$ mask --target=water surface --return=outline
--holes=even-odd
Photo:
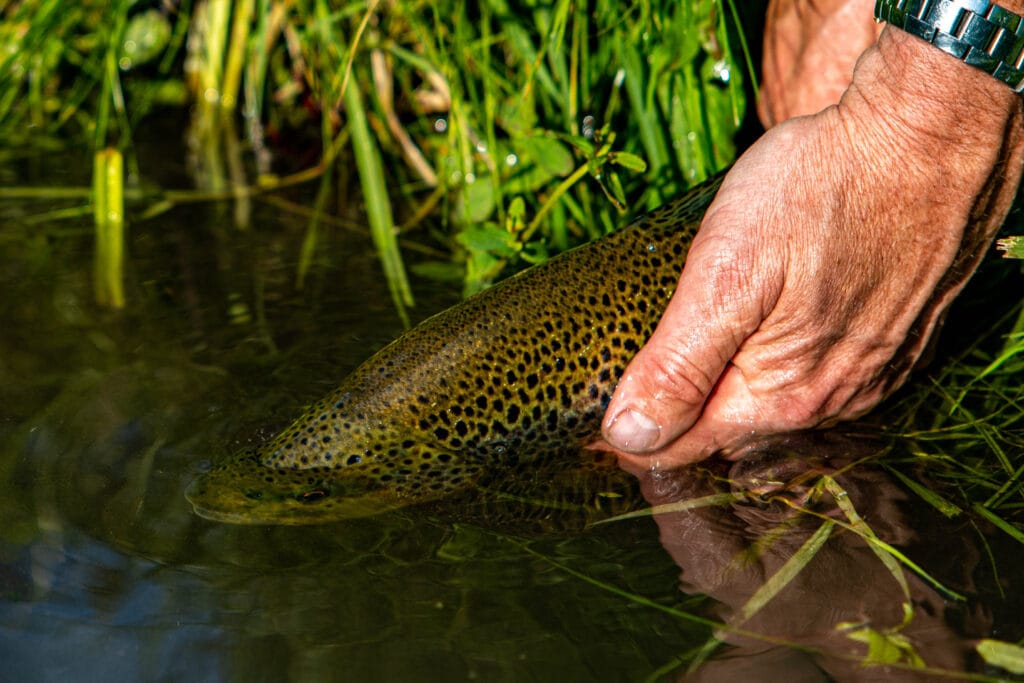
[[[367,236],[360,230],[324,230],[316,266],[301,292],[294,284],[305,219],[257,201],[248,231],[235,228],[231,203],[189,205],[130,225],[127,310],[114,314],[91,303],[91,239],[88,218],[38,222],[30,218],[55,208],[52,202],[8,201],[0,205],[6,225],[0,242],[0,681],[190,680],[575,681],[685,678],[743,680],[874,680],[854,664],[865,648],[833,625],[846,620],[892,628],[903,619],[899,587],[864,541],[837,531],[800,577],[750,620],[736,620],[751,596],[819,527],[820,520],[790,524],[778,502],[744,498],[723,505],[578,529],[527,511],[431,506],[312,527],[248,527],[212,523],[194,516],[182,493],[190,480],[214,459],[260,443],[401,330]],[[874,464],[842,470],[871,448],[840,441],[771,445],[766,468],[781,462],[787,478],[814,466],[835,476],[871,524],[969,600],[960,603],[916,577],[908,579],[920,616],[908,632],[930,665],[978,670],[970,638],[993,633],[1010,640],[1021,633],[1013,570],[994,577],[988,558],[1006,545],[970,520],[945,521]],[[643,493],[654,503],[726,493],[738,472],[721,463],[677,476],[647,479]],[[86,178],[59,158],[9,162],[6,183],[83,184]],[[699,655],[714,628],[656,605],[717,622],[729,622],[812,651],[717,631],[725,644]],[[449,289],[418,280],[418,319],[455,301]],[[824,516],[842,517],[833,499],[819,503]],[[160,182],[179,182],[172,165]]]

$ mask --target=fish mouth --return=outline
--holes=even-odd
[[[205,519],[218,522],[237,524],[249,524],[254,525],[271,523],[257,518],[252,509],[239,511],[213,507],[203,502],[207,495],[205,477],[201,474],[185,488],[185,498],[191,505],[195,514]]]
[[[322,524],[376,515],[405,506],[407,502],[390,496],[384,489],[355,496],[333,495],[327,487],[314,486],[306,490],[281,495],[276,500],[267,496],[228,488],[218,489],[216,483],[208,481],[207,475],[200,475],[186,487],[185,496],[197,516],[216,522],[243,525],[299,525]]]
[[[191,503],[195,514],[201,518],[215,522],[242,525],[248,525],[252,526],[261,525],[280,525],[281,521],[266,519],[260,519],[255,516],[237,512],[233,512],[208,508],[196,503]]]

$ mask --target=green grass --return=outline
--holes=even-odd
[[[268,193],[282,182],[266,139],[268,131],[316,144],[323,150],[316,166],[288,172],[310,181],[354,160],[372,234],[399,311],[413,304],[396,235],[428,230],[452,249],[453,261],[419,264],[420,272],[461,276],[466,294],[487,286],[498,277],[622,225],[625,214],[651,207],[729,163],[735,155],[734,136],[745,113],[750,62],[734,5],[708,0],[684,2],[507,2],[503,0],[340,4],[323,1],[210,0],[177,4],[85,1],[69,8],[55,0],[20,0],[0,9],[0,36],[9,47],[0,60],[0,135],[9,140],[52,138],[89,141],[95,154],[109,146],[122,152],[129,180],[147,177],[133,153],[132,134],[155,106],[194,103],[191,135],[197,149],[196,178],[208,195],[245,197],[255,188]],[[313,218],[298,278],[315,265],[319,220]]]

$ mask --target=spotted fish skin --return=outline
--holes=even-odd
[[[338,387],[257,452],[236,455],[196,478],[185,493],[199,515],[213,519],[239,523],[310,523],[365,515],[445,496],[469,486],[487,472],[578,448],[598,436],[602,417],[626,365],[652,333],[676,287],[689,244],[720,183],[720,176],[604,238],[564,253],[508,279],[421,323],[367,360]]]

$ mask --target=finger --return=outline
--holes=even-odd
[[[681,435],[652,456],[658,460],[658,467],[671,468],[705,459],[713,454],[727,454],[737,445],[746,442],[753,437],[767,435],[777,431],[771,417],[763,413],[763,406],[754,393],[743,372],[736,365],[728,364],[694,424]]]
[[[631,453],[648,453],[661,449],[693,425],[722,372],[741,344],[759,325],[767,310],[764,293],[776,291],[756,282],[758,278],[753,272],[756,258],[741,258],[735,246],[727,240],[714,236],[714,227],[709,226],[711,236],[695,240],[675,294],[652,337],[627,367],[607,411],[603,425],[603,437],[616,449]]]

